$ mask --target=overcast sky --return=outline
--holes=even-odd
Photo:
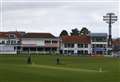
[[[50,32],[55,35],[58,36],[63,29],[68,30],[69,32],[74,28],[78,28],[79,30],[83,27],[87,27],[91,32],[104,32],[102,33],[108,32],[108,26],[103,20],[103,15],[106,15],[106,13],[113,12],[118,16],[120,16],[119,11],[119,0],[77,0],[35,0],[1,0],[2,3],[0,9],[1,16],[0,25],[0,31],[17,31],[36,32]],[[112,31],[113,37],[120,37],[120,28],[118,20],[117,22],[112,25]]]

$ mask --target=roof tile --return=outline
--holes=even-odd
[[[28,33],[24,35],[23,38],[57,38],[55,36],[50,33]]]
[[[65,43],[82,43],[87,44],[91,43],[91,39],[90,36],[63,36],[62,38],[62,42]]]

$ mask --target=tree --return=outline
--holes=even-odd
[[[69,35],[67,34],[69,33],[65,30],[64,30],[60,33],[60,37],[63,36]]]
[[[80,35],[89,35],[90,33],[90,31],[85,27],[83,27],[80,32]]]
[[[75,29],[72,29],[71,35],[79,35],[79,31],[76,27]]]

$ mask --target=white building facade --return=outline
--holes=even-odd
[[[108,46],[108,42],[107,39],[108,41],[107,37],[107,33],[92,33],[91,35],[91,39],[92,53],[94,55],[106,55],[108,51],[107,52],[108,47],[106,46]]]
[[[90,37],[88,36],[63,36],[62,38],[61,36],[60,47],[60,52],[61,54],[72,55],[82,55],[83,54],[87,55],[91,54],[91,48]]]
[[[56,37],[50,33],[34,33],[16,32],[0,32],[0,54],[9,54],[26,53],[58,53],[66,55],[106,55],[107,53],[107,44],[108,46],[107,38],[107,34],[105,33],[91,33],[91,35],[72,36],[65,36],[59,37],[61,38]]]
[[[23,37],[21,43],[21,52],[24,53],[29,53],[27,52],[32,53],[59,53],[59,38],[56,37],[49,33],[28,33],[24,36]]]
[[[17,53],[17,49],[20,45],[20,34],[17,32],[0,32],[0,54],[16,54]]]

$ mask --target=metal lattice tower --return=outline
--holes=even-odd
[[[112,24],[116,22],[114,21],[117,21],[117,15],[116,17],[114,13],[107,13],[106,16],[103,16],[103,21],[104,21],[108,24],[109,30],[108,45],[108,48],[112,48],[112,29],[111,31],[112,27]]]

